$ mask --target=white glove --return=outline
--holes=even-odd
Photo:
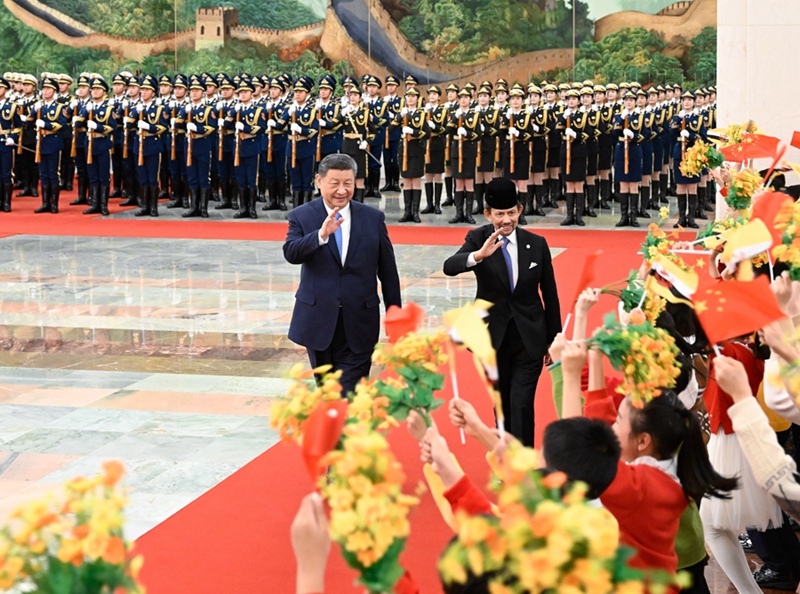
[[[40,119],[37,119],[35,123],[36,127],[42,129],[40,128],[44,128],[45,124],[44,120]]]
[[[318,109],[322,107],[322,102],[321,98],[318,98],[315,103],[315,108]]]
[[[242,106],[242,104],[240,103],[236,103],[234,107],[235,111],[238,112],[241,110]]]
[[[96,130],[97,128],[97,124],[95,121],[91,121],[91,120],[87,122],[87,128],[91,130]]]
[[[267,124],[268,128],[274,128],[277,126],[277,122],[274,120],[271,119],[267,121]]]
[[[193,122],[188,122],[186,125],[187,131],[194,133],[198,132],[197,131],[197,125]]]
[[[5,141],[5,144],[8,146],[14,146],[15,144],[13,138],[9,137],[7,137]]]
[[[482,123],[481,126],[481,132],[485,132],[485,127]]]
[[[519,135],[519,131],[515,126],[514,128],[513,126],[509,128],[508,132],[510,136],[518,137]]]
[[[145,109],[143,104],[138,104],[136,107],[136,111],[140,113],[144,111],[144,109]]]
[[[33,109],[34,111],[38,111],[42,106],[42,103],[38,101],[34,104]]]
[[[302,133],[302,128],[299,124],[295,123],[292,123],[290,127],[292,133]]]
[[[467,135],[467,130],[463,127],[459,127],[457,131],[457,135],[462,137],[466,137]]]
[[[148,131],[149,131],[150,127],[150,124],[143,120],[141,120],[137,122],[137,126],[139,130]]]
[[[85,104],[85,108],[88,112],[92,112],[94,108],[93,102],[89,101]]]
[[[342,108],[342,113],[346,116],[354,112],[355,110],[352,105],[348,104]]]
[[[529,106],[529,107],[526,108],[525,112],[530,115],[533,114],[533,108]]]
[[[288,112],[290,116],[296,112],[296,107],[294,103],[293,103],[289,105]]]
[[[216,103],[216,107],[217,111],[221,111],[224,107],[224,103],[223,101],[219,101]]]
[[[78,103],[77,100],[73,99],[69,104],[71,109],[75,109],[76,108]]]
[[[72,125],[74,126],[78,121],[79,120],[79,116],[73,116],[72,119]]]
[[[170,118],[170,128],[173,129],[175,128],[176,124],[176,118]]]
[[[219,118],[218,121],[217,125],[220,130],[224,129],[225,125],[225,119],[223,118]]]
[[[327,124],[326,120],[322,119],[320,119],[319,122],[319,126],[323,128],[327,126]]]
[[[412,127],[407,126],[403,126],[402,129],[402,133],[409,136],[413,135],[414,131]]]
[[[400,112],[400,115],[405,117],[406,116],[408,115],[409,111],[410,110],[406,107],[403,107]]]
[[[624,129],[623,131],[623,135],[627,138],[629,139],[633,139],[634,138],[634,134],[632,130],[628,129]]]
[[[540,131],[540,127],[536,124],[532,124],[534,132],[538,132]]]
[[[366,150],[368,146],[368,142],[363,140],[359,142],[359,146],[358,144],[360,150]]]
[[[236,130],[241,131],[239,132],[244,131],[244,123],[242,122],[236,122],[235,126]]]
[[[428,103],[426,103],[426,105],[424,107],[425,111],[428,112],[432,110],[433,108],[432,104]]]
[[[688,130],[682,130],[680,134],[681,137],[684,138],[688,139],[690,136],[690,134]]]
[[[176,101],[174,100],[170,100],[168,105],[170,109],[175,109],[177,105]]]
[[[565,131],[565,135],[570,138],[574,139],[577,138],[577,133],[571,128],[566,128]]]
[[[122,100],[121,104],[123,108],[123,109],[128,107],[130,102],[126,99]]]
[[[434,121],[430,120],[429,119],[427,123],[431,130],[435,130],[436,128],[436,124]]]

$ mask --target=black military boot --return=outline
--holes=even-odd
[[[208,210],[208,206],[211,196],[211,192],[210,188],[200,190],[200,202],[199,207],[200,217],[205,218],[209,218]]]
[[[285,199],[286,195],[285,182],[280,180],[276,180],[275,183],[276,192],[277,196],[278,208],[281,211],[286,211],[287,209]],[[362,203],[363,201],[363,191],[362,193]]]
[[[373,169],[368,167],[365,182],[365,191],[364,198],[375,198],[377,189],[373,185],[375,177],[373,173]],[[378,170],[378,175],[380,175],[380,170]]]
[[[142,207],[133,215],[138,217],[150,215],[150,200],[149,196],[150,192],[150,188],[146,186],[140,186],[138,193],[142,203]]]
[[[446,193],[445,201],[441,203],[441,207],[446,207],[454,205],[454,177],[444,177],[444,185]]]
[[[248,195],[248,190],[244,189],[240,189],[238,199],[239,208],[235,214],[234,212],[233,218],[236,219],[249,218]],[[299,200],[296,195],[299,193],[293,193],[294,200]]]
[[[150,217],[159,217],[158,206],[159,194],[158,187],[151,187],[150,190],[150,199],[151,203],[150,210]]]
[[[89,188],[89,199],[88,203],[91,207],[83,211],[83,215],[95,214],[99,214],[101,211],[100,207],[99,192],[99,186],[93,186]]]
[[[707,220],[708,218],[705,211],[706,210],[705,205],[707,193],[707,187],[703,186],[698,186],[697,191],[697,205],[696,209],[695,216],[700,219]]]
[[[3,185],[4,194],[3,209],[4,212],[11,212],[11,203],[13,192],[13,185],[9,183]]]
[[[259,175],[257,181],[257,202],[267,202],[266,194],[268,181],[265,176]]]
[[[630,226],[634,227],[638,227],[640,226],[637,220],[637,200],[638,196],[632,193],[626,194],[628,203],[629,211],[629,222]]]
[[[119,198],[123,197],[122,190],[122,182],[123,178],[121,174],[115,172],[113,176],[113,192],[109,193],[109,198]]]
[[[184,184],[182,178],[177,180],[173,180],[172,189],[173,193],[172,195],[172,199],[167,203],[166,208],[169,209],[181,208],[183,203],[182,199],[183,187]]]
[[[601,179],[599,189],[600,194],[599,207],[601,209],[610,209],[609,201],[611,184],[610,179]]]
[[[558,179],[548,178],[546,185],[547,191],[546,199],[546,203],[543,207],[556,208],[558,206],[556,202],[558,191],[558,187],[560,183]]]
[[[134,177],[126,178],[125,184],[127,196],[126,200],[120,203],[120,206],[126,207],[129,206],[141,206],[138,200],[138,195],[139,191],[137,188],[138,184]]]
[[[392,167],[393,173],[392,180],[392,184],[389,191],[400,192],[401,190],[399,183],[401,171],[399,165],[395,165]]]
[[[433,182],[425,182],[424,187],[425,188],[426,206],[421,212],[423,214],[430,214],[434,212],[434,205],[433,186]]]
[[[420,214],[421,196],[422,192],[421,189],[415,189],[411,191],[412,193],[412,219],[414,223],[421,223]]]
[[[267,180],[267,186],[266,190],[268,194],[268,199],[267,204],[264,208],[264,210],[278,210],[277,182],[276,178],[271,178]]]
[[[398,222],[402,223],[409,222],[413,220],[412,211],[412,190],[408,189],[404,189],[402,193],[403,197],[404,205],[404,210],[403,214],[399,220],[398,218]]]
[[[585,193],[574,193],[575,205],[575,224],[579,226],[585,226],[585,221],[584,223],[583,217],[586,211],[586,197]]]
[[[716,188],[716,183],[710,180],[707,183],[705,195],[705,203],[703,207],[705,211],[711,212],[715,212]]]
[[[83,205],[88,204],[87,199],[87,185],[85,181],[79,177],[77,185],[78,187],[77,192],[77,196],[76,200],[70,202],[69,205]]]
[[[683,227],[687,227],[686,209],[687,211],[687,194],[678,195],[677,199],[679,216],[678,220],[673,226],[674,228]]]
[[[380,192],[393,191],[393,183],[394,167],[386,164],[385,178],[385,182],[384,187],[380,188]],[[379,177],[378,180],[378,185],[380,185],[379,182]]]
[[[257,188],[249,188],[248,206],[249,218],[253,219],[257,219],[256,204],[257,195],[258,191]],[[305,197],[306,201],[310,201],[313,197],[313,190],[305,192]]]
[[[50,202],[50,187],[48,186],[42,185],[41,195],[42,199],[42,204],[39,208],[34,211],[37,214],[45,213],[49,213],[51,209]]]
[[[628,210],[629,202],[628,195],[620,195],[620,220],[616,223],[615,227],[622,227],[630,225],[630,218]]]
[[[480,184],[475,184],[474,188],[475,202],[473,209],[471,210],[471,214],[475,215],[479,215],[483,213],[484,209],[484,199],[486,184],[482,183]]]
[[[456,212],[454,217],[448,221],[450,225],[451,224],[456,224],[465,222],[464,213],[464,209],[465,191],[455,191],[454,194],[454,201]]]
[[[575,193],[567,193],[565,197],[566,199],[566,207],[567,215],[565,219],[560,223],[560,226],[570,226],[575,224],[575,218],[574,214],[575,208]]]
[[[585,187],[585,198],[586,202],[585,215],[591,218],[596,218],[597,214],[594,209],[597,204],[597,196],[598,186],[595,184],[587,184]]]
[[[668,204],[668,190],[669,178],[668,173],[662,173],[659,179],[659,204]]]
[[[649,213],[647,210],[650,200],[650,188],[644,185],[640,186],[639,197],[640,207],[637,214],[639,217],[646,218],[651,218]]]
[[[382,198],[381,192],[379,188],[380,182],[380,169],[376,169],[371,172],[374,176],[373,186],[374,190],[374,198],[378,199]]]
[[[190,209],[180,215],[184,218],[194,218],[200,216],[199,209],[199,198],[200,190],[190,189],[189,194]]]
[[[434,214],[442,214],[441,207],[441,198],[442,194],[443,184],[434,182]]]
[[[472,215],[472,207],[474,199],[474,191],[466,191],[465,196],[464,216],[464,220],[466,223],[474,225],[476,222]]]
[[[103,216],[109,216],[108,205],[110,190],[110,186],[101,186],[99,192],[100,211]]]
[[[355,188],[354,193],[353,200],[357,202],[362,203],[364,202],[364,192],[365,192],[364,188]]]
[[[698,194],[691,194],[691,192],[688,196],[688,206],[687,223],[687,227],[695,229],[699,228],[699,227],[695,220],[696,213],[698,209]]]
[[[534,214],[534,208],[533,204],[534,196],[534,185],[527,185],[526,190],[524,201],[524,205],[523,216],[531,215]]]
[[[659,197],[660,185],[658,180],[652,180],[650,187],[650,198],[648,206],[648,210],[659,210]]]
[[[531,213],[535,216],[547,216],[543,209],[542,206],[544,199],[544,193],[545,189],[543,185],[535,185],[533,188],[534,197],[533,198],[534,202],[533,213]]]

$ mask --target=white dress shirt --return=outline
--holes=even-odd
[[[517,240],[517,234],[516,229],[508,237],[508,242],[506,249],[511,259],[513,277],[514,281],[513,286],[516,287],[518,281],[519,275],[518,249]],[[468,256],[467,263],[467,267],[470,268],[478,264],[475,258],[475,252],[473,252]],[[502,245],[499,249],[503,250]],[[502,241],[502,237],[498,239]]]
[[[350,204],[348,202],[347,206],[340,210],[339,213],[343,220],[340,227],[342,234],[341,238],[342,242],[341,249],[341,262],[343,266],[345,264],[349,243],[350,230],[351,228]],[[320,246],[327,244],[332,235],[324,239],[321,237],[321,229],[318,233],[319,241]],[[323,199],[323,204],[329,217],[333,211]]]

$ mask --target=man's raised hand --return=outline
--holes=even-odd
[[[320,236],[323,241],[338,230],[344,220],[341,216],[338,220],[336,218],[339,211],[338,207],[331,212],[325,220],[320,230]]]
[[[490,236],[479,250],[475,254],[475,259],[477,263],[487,258],[496,252],[503,244],[500,238],[501,230],[498,229]]]

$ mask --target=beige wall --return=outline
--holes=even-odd
[[[779,137],[788,143],[794,130],[800,130],[800,104],[797,100],[797,84],[794,65],[800,53],[800,3],[796,0],[719,0],[718,29],[718,121],[721,126],[753,120],[768,134]],[[800,164],[800,150],[790,147],[784,158]]]

